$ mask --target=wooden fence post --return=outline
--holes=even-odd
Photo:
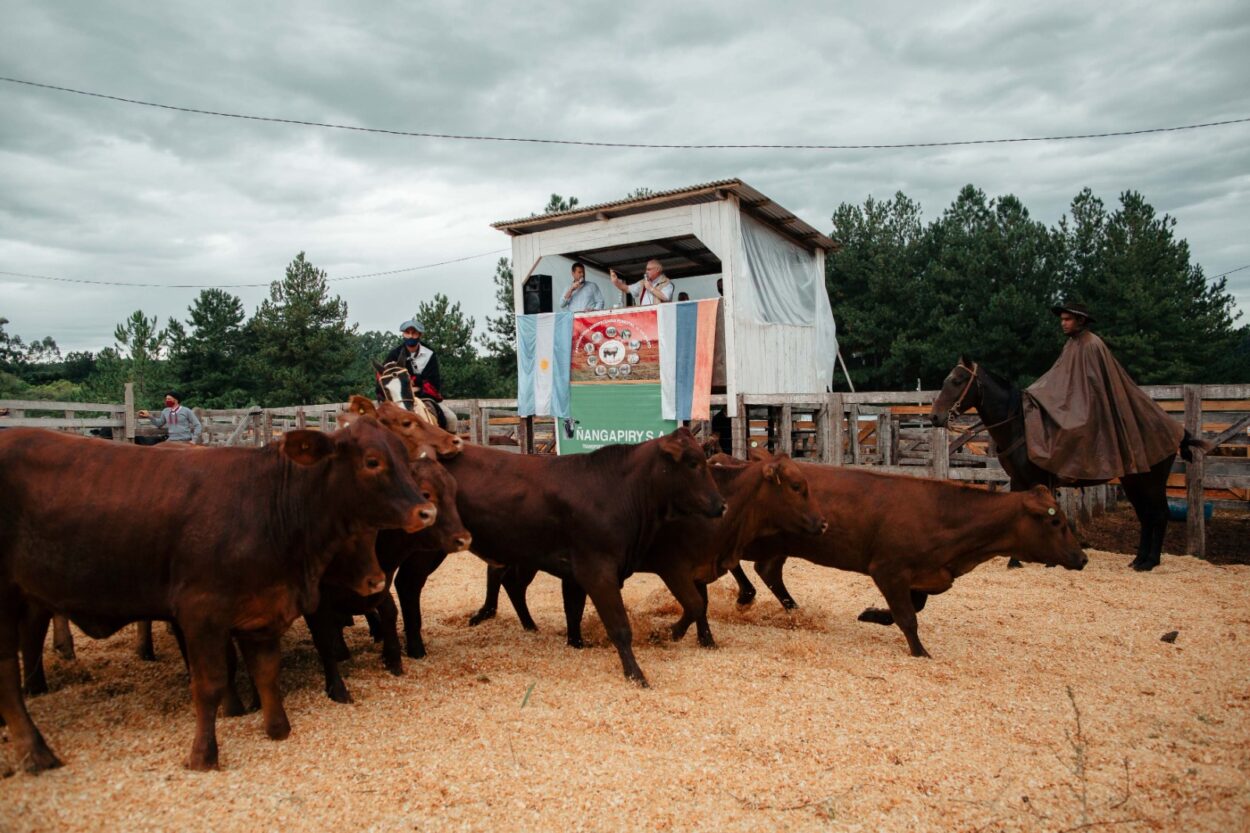
[[[304,408],[302,406],[297,409],[295,415],[295,425],[297,429],[306,429],[306,416]]]
[[[1204,476],[1204,454],[1196,451],[1193,462],[1186,463],[1185,470],[1187,493],[1187,552],[1198,557],[1205,557]],[[1183,389],[1185,415],[1184,426],[1194,438],[1201,438],[1203,421],[1201,391],[1198,385],[1185,385]]]
[[[469,401],[469,434],[470,442],[475,443],[479,443],[480,406],[477,398]]]
[[[124,435],[126,440],[133,442],[136,434],[136,422],[134,402],[134,387],[133,383],[126,382],[124,388],[124,394],[125,422]]]
[[[832,394],[828,401],[829,417],[832,421],[831,426],[830,437],[832,446],[829,455],[829,462],[833,465],[840,466],[844,465],[844,419],[845,411],[844,398],[842,394]]]
[[[930,429],[931,475],[934,479],[945,480],[949,477],[949,440],[948,431],[945,426],[937,426]]]
[[[893,465],[892,420],[891,413],[878,414],[877,421],[877,455],[881,465]]]
[[[789,402],[780,406],[780,413],[779,417],[780,423],[779,427],[780,433],[778,439],[779,444],[778,448],[780,452],[792,456],[793,454],[793,421],[792,406]]]
[[[847,419],[848,423],[847,428],[849,432],[849,463],[853,465],[863,463],[859,437],[859,407],[856,403],[849,406]]]
[[[732,418],[732,452],[734,457],[740,459],[746,459],[747,455],[749,435],[749,421],[744,394],[736,394],[737,415]]]

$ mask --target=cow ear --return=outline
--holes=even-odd
[[[774,458],[767,449],[762,447],[753,446],[748,449],[747,457],[748,461],[770,461]]]
[[[307,466],[312,465],[333,454],[335,447],[334,441],[326,434],[320,431],[307,429],[299,429],[290,431],[284,434],[280,442],[280,452],[295,463]]]
[[[662,452],[668,455],[676,462],[680,462],[684,454],[684,447],[679,438],[679,432],[681,428],[671,434],[661,437],[659,441],[659,446]]]
[[[1023,503],[1027,511],[1037,515],[1052,515],[1057,514],[1056,502],[1050,492],[1045,486],[1037,485],[1027,491],[1024,495]]]
[[[764,478],[777,484],[781,484],[781,464],[775,460],[764,465],[762,471]]]
[[[377,409],[373,402],[363,396],[357,394],[350,397],[349,404],[349,410],[357,414],[377,417]]]

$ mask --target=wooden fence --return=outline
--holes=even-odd
[[[1003,487],[1009,479],[997,460],[992,441],[984,431],[971,432],[976,416],[964,415],[942,429],[929,426],[928,413],[936,391],[738,396],[738,414],[730,424],[733,454],[743,458],[751,446],[761,446],[814,462],[979,484],[991,489]],[[1169,492],[1186,504],[1187,551],[1200,555],[1205,551],[1205,502],[1224,509],[1250,509],[1250,385],[1148,386],[1144,388],[1164,409],[1182,420],[1189,431],[1214,443],[1213,451],[1190,464],[1178,460],[1169,479]],[[223,446],[262,445],[293,428],[332,430],[345,402],[276,408],[194,409],[204,425],[204,443]],[[444,402],[460,417],[459,433],[468,441],[523,453],[554,453],[558,419],[517,416],[515,399],[463,399]],[[110,427],[115,439],[128,440],[152,430],[136,422],[132,388],[127,384],[124,404],[0,400],[0,427],[34,426],[76,431]],[[1114,485],[1059,490],[1059,499],[1069,516],[1084,520],[1116,502],[1118,489]],[[709,422],[690,425],[704,439],[712,436]],[[711,397],[713,413],[727,404],[725,395]]]

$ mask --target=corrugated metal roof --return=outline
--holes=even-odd
[[[740,179],[725,179],[676,189],[652,193],[644,197],[611,201],[564,211],[492,223],[493,227],[512,235],[526,234],[682,205],[693,205],[722,199],[729,194],[737,194],[742,211],[808,247],[837,250],[839,245]]]

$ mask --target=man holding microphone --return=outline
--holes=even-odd
[[[605,306],[601,292],[597,285],[587,282],[585,266],[581,262],[576,262],[571,266],[572,282],[570,287],[564,294],[560,303],[560,308],[574,312],[601,310]]]

